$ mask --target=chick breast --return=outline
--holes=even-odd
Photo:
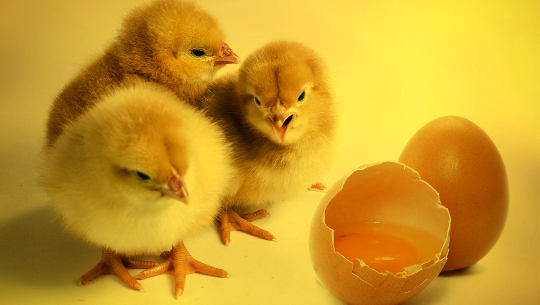
[[[210,88],[204,104],[210,116],[217,120],[224,130],[227,138],[232,144],[234,162],[239,174],[233,179],[238,188],[229,194],[226,205],[234,205],[249,208],[287,199],[305,189],[319,178],[330,165],[333,153],[334,132],[336,119],[335,106],[327,78],[325,66],[313,50],[295,42],[274,42],[262,47],[247,58],[237,74],[224,76],[213,83]],[[277,128],[283,129],[279,135],[272,131]],[[278,124],[275,117],[282,116]]]
[[[202,113],[183,103],[173,94],[154,85],[142,83],[114,90],[67,128],[54,145],[47,149],[43,173],[43,184],[68,229],[86,240],[124,254],[153,253],[168,249],[202,226],[210,224],[219,210],[219,200],[228,186],[233,169],[230,164],[230,150],[220,129],[206,118]],[[173,169],[181,175],[189,194],[188,205],[159,192],[159,187],[166,187],[167,181],[160,178],[165,176]],[[141,181],[138,170],[152,176],[153,181]]]

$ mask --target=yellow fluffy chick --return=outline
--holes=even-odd
[[[233,183],[239,187],[227,195],[224,201],[225,208],[220,217],[222,241],[226,244],[230,242],[230,231],[237,229],[267,239],[274,239],[270,233],[253,225],[249,221],[262,217],[267,214],[264,209],[240,217],[231,207],[249,210],[271,203],[288,199],[302,190],[321,175],[327,168],[331,160],[336,116],[334,102],[328,82],[326,69],[320,58],[310,49],[298,43],[290,42],[275,42],[262,47],[247,58],[240,68],[238,74],[226,76],[215,81],[209,88],[209,93],[204,102],[210,116],[216,119],[225,131],[228,140],[232,143],[234,159],[238,174]]]
[[[141,268],[155,267],[142,272],[136,277],[140,279],[174,270],[177,295],[182,294],[186,273],[198,272],[221,277],[227,276],[225,271],[201,263],[192,259],[181,241],[188,235],[202,227],[212,223],[220,208],[220,198],[228,186],[233,169],[230,163],[230,150],[219,127],[189,105],[180,101],[174,94],[153,84],[143,83],[117,89],[104,96],[98,104],[67,127],[52,147],[47,147],[43,178],[43,183],[68,230],[90,242],[103,247],[103,258],[93,269],[81,277],[81,283],[85,284],[104,273],[113,273],[132,288],[139,290],[142,286],[127,272],[126,267]],[[158,265],[128,258],[133,255],[159,253],[172,248],[166,261]]]
[[[103,94],[112,88],[128,83],[142,80],[161,84],[176,93],[180,99],[195,105],[218,69],[227,64],[237,62],[237,56],[224,41],[225,37],[216,20],[206,12],[193,4],[176,0],[158,0],[147,5],[134,10],[125,20],[117,38],[104,54],[79,73],[79,75],[66,86],[54,102],[47,126],[47,144],[52,145],[65,126],[82,114],[98,101]]]

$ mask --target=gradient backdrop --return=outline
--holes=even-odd
[[[510,206],[506,227],[498,243],[484,259],[466,271],[440,276],[408,304],[538,304],[539,273],[540,127],[540,1],[495,1],[294,1],[200,0],[199,4],[217,16],[228,36],[228,42],[242,58],[268,41],[280,39],[297,40],[316,49],[329,66],[340,111],[339,139],[336,162],[323,181],[329,186],[347,171],[361,164],[397,159],[402,148],[415,131],[431,120],[444,115],[458,115],[468,118],[485,130],[499,148],[506,165],[510,187]],[[189,276],[184,297],[179,301],[172,298],[172,279],[163,276],[142,282],[147,292],[141,293],[128,290],[112,277],[103,278],[85,288],[75,285],[76,279],[96,262],[100,253],[96,247],[87,245],[63,232],[43,193],[35,184],[36,174],[48,108],[54,97],[71,78],[113,40],[122,18],[132,7],[145,1],[22,0],[0,2],[0,208],[0,294],[5,304],[143,304],[158,302],[170,304],[341,304],[316,281],[309,259],[307,241],[312,213],[323,194],[306,193],[293,200],[275,205],[270,210],[272,216],[257,223],[277,235],[277,242],[266,242],[235,232],[228,248],[221,245],[212,227],[185,242],[195,257],[229,271],[230,279],[218,279],[195,275]]]

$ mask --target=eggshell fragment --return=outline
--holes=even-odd
[[[403,164],[394,162],[387,162],[357,169],[338,181],[326,194],[315,213],[310,234],[310,249],[314,270],[323,284],[337,297],[349,304],[381,305],[386,304],[399,304],[419,293],[424,288],[440,273],[447,259],[449,241],[450,217],[447,209],[440,204],[438,193],[429,185],[421,180],[417,172]],[[350,261],[334,249],[334,237],[336,232],[343,233],[353,232],[359,223],[379,222],[406,226],[427,232],[440,239],[440,247],[430,260],[405,268],[405,274],[396,275],[390,272],[380,273],[364,263],[361,259]]]

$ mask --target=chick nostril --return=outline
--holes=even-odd
[[[291,115],[284,121],[282,126],[286,126],[293,120],[294,116],[295,115]]]
[[[278,123],[279,121],[279,117],[275,114],[274,114],[269,117],[269,118],[271,122],[273,122]]]
[[[172,178],[171,178],[168,184],[169,188],[173,191],[177,191],[181,190],[184,185],[182,181],[179,179],[175,177],[174,177]]]
[[[229,56],[233,54],[231,53],[233,53],[231,48],[224,42],[223,41],[222,48],[222,54],[225,56]]]

